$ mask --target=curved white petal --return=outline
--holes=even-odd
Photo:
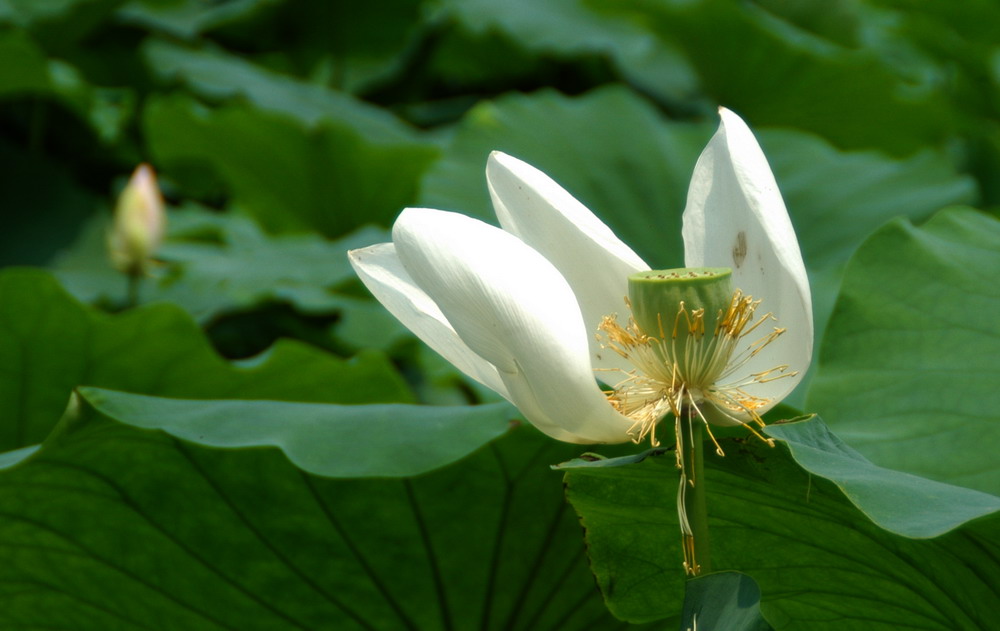
[[[489,158],[486,171],[488,185],[497,217],[502,227],[539,252],[555,266],[573,289],[587,326],[592,361],[595,367],[628,369],[632,367],[615,353],[601,349],[595,338],[597,327],[603,317],[609,314],[627,312],[624,302],[628,287],[627,276],[651,268],[588,209],[544,173],[522,161],[506,154],[494,151]],[[611,376],[606,381],[615,382]]]
[[[495,367],[477,354],[463,342],[432,299],[414,283],[398,258],[394,244],[383,243],[347,252],[349,261],[359,277],[373,295],[393,315],[431,348],[467,375],[509,400],[510,396]]]
[[[698,159],[690,185],[683,223],[686,266],[723,266],[732,268],[735,287],[762,301],[758,314],[770,312],[777,318],[776,326],[788,329],[785,333],[747,364],[743,372],[750,374],[787,364],[790,371],[799,371],[797,376],[754,386],[747,390],[754,395],[773,399],[771,406],[787,395],[802,378],[811,361],[813,338],[813,322],[810,290],[797,239],[779,190],[760,146],[743,120],[728,110],[720,108],[721,126]]]
[[[400,260],[417,285],[431,297],[465,343],[497,368],[513,402],[530,422],[555,438],[572,442],[625,442],[630,422],[614,411],[597,385],[590,364],[586,330],[574,294],[563,277],[545,258],[514,236],[478,220],[454,213],[425,209],[406,209],[394,223],[393,239]]]

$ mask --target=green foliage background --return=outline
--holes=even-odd
[[[391,0],[363,3],[317,0],[0,0],[0,629],[585,629],[626,628],[687,629],[698,606],[726,612],[735,629],[989,630],[1000,602],[1000,389],[1000,6],[989,0],[753,0]],[[555,443],[517,421],[517,413],[428,351],[368,296],[346,265],[345,250],[381,241],[402,207],[428,205],[492,220],[483,172],[489,151],[504,150],[543,169],[591,208],[643,257],[660,268],[681,265],[680,218],[694,161],[714,130],[719,104],[745,117],[765,149],[793,219],[812,281],[818,348],[809,377],[788,403],[824,419],[776,426],[773,451],[733,433],[722,440],[728,456],[708,463],[718,568],[746,572],[759,584],[761,597],[736,574],[701,582],[684,604],[670,453],[635,457],[636,445],[599,449],[618,466],[585,464],[578,446]],[[170,235],[135,307],[126,304],[126,280],[108,264],[104,241],[115,197],[139,162],[154,164],[170,206]]]

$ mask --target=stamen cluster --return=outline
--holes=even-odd
[[[770,313],[755,317],[759,303],[737,289],[725,309],[719,309],[713,323],[707,323],[704,308],[690,309],[681,301],[674,316],[657,314],[658,332],[643,331],[632,315],[624,327],[619,324],[615,315],[605,316],[599,326],[601,343],[629,361],[635,368],[606,395],[617,411],[634,421],[629,433],[637,444],[648,435],[653,446],[659,446],[655,433],[657,423],[669,413],[680,419],[682,414],[695,416],[708,425],[706,413],[712,416],[719,414],[730,424],[743,424],[760,436],[747,422],[763,426],[758,410],[770,403],[770,399],[752,395],[745,389],[749,386],[796,375],[784,364],[765,371],[742,375],[739,370],[786,330],[777,327],[748,344],[744,340],[766,322],[774,319]]]

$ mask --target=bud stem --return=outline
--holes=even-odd
[[[140,299],[140,291],[143,278],[143,274],[139,269],[129,270],[126,274],[127,284],[126,303],[125,307],[128,309],[138,306]]]

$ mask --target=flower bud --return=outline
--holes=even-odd
[[[166,222],[164,201],[157,185],[154,170],[147,164],[142,164],[135,171],[118,199],[114,213],[114,222],[108,240],[109,251],[112,262],[117,269],[128,274],[139,275],[144,274],[152,257],[163,240]]]

